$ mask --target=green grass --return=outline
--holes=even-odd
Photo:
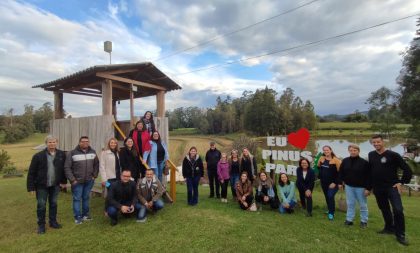
[[[28,169],[32,156],[39,150],[34,150],[33,148],[39,145],[44,143],[44,140],[47,134],[36,133],[16,143],[12,144],[0,144],[0,149],[6,150],[11,157],[11,161],[16,165],[17,169],[22,171]]]
[[[368,229],[362,231],[357,225],[349,228],[343,226],[345,214],[337,211],[335,222],[328,221],[323,213],[325,206],[322,194],[317,190],[314,194],[314,217],[306,218],[302,210],[298,210],[292,215],[282,215],[265,207],[261,212],[248,212],[240,210],[236,202],[231,201],[226,205],[214,199],[207,199],[208,187],[200,187],[200,195],[198,207],[190,207],[186,205],[186,189],[184,185],[177,185],[177,202],[172,205],[166,205],[162,211],[155,215],[149,215],[147,222],[143,224],[135,223],[134,219],[122,219],[117,226],[111,227],[107,218],[103,216],[103,199],[99,197],[91,198],[91,210],[94,221],[78,225],[73,224],[70,193],[60,193],[58,215],[63,227],[60,231],[48,229],[45,235],[40,236],[36,235],[36,198],[27,194],[25,188],[25,180],[21,178],[14,179],[0,179],[0,187],[2,227],[0,231],[0,252],[142,252],[147,250],[155,252],[355,252],[418,252],[420,245],[420,212],[419,197],[402,197],[405,209],[407,235],[411,245],[407,247],[400,246],[393,236],[379,236],[375,232],[383,227],[383,221],[373,197],[369,197],[370,216]]]
[[[179,129],[175,129],[169,132],[170,135],[190,135],[199,134],[199,130],[195,128],[177,128]]]
[[[361,130],[359,129],[367,130],[373,125],[369,122],[359,122],[361,123],[355,122],[339,122],[335,121],[337,122],[322,122],[318,123],[318,129],[322,130],[326,129],[330,129],[332,130],[336,129],[349,130]],[[396,127],[400,130],[404,130],[410,127],[410,124],[397,124]]]

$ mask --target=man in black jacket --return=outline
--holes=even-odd
[[[137,200],[136,183],[131,180],[131,171],[125,168],[121,173],[121,179],[113,183],[112,183],[108,191],[106,202],[106,207],[107,213],[111,220],[112,227],[118,223],[118,219],[117,219],[119,211],[124,215],[127,215],[139,210],[140,209],[140,205]]]
[[[217,174],[217,165],[221,157],[221,153],[218,149],[217,151],[215,143],[214,141],[210,142],[210,149],[207,151],[205,159],[207,164],[207,171],[209,182],[210,189],[210,193],[209,198],[213,198],[214,196],[214,192],[215,190],[217,198],[220,198],[220,186]],[[214,190],[214,186],[217,188]]]
[[[412,172],[410,168],[399,154],[390,150],[385,149],[383,138],[379,134],[372,137],[372,143],[375,149],[368,154],[369,162],[371,168],[373,192],[376,198],[378,206],[381,210],[385,223],[385,228],[377,233],[383,234],[395,234],[398,242],[404,245],[409,245],[405,237],[405,223],[402,203],[401,198],[402,184],[411,182]],[[401,179],[399,179],[398,172],[398,168],[403,170],[403,174]],[[392,207],[392,213],[390,207],[390,202]]]
[[[34,195],[36,194],[37,202],[38,234],[45,234],[46,203],[48,198],[49,204],[49,224],[51,228],[59,229],[61,226],[57,221],[57,198],[60,190],[60,186],[64,188],[67,182],[64,171],[65,155],[63,151],[57,149],[57,138],[48,135],[45,141],[47,146],[45,149],[35,154],[32,159],[29,169],[27,179],[27,191]]]

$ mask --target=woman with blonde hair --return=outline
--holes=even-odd
[[[245,170],[248,174],[248,178],[253,184],[254,179],[256,179],[258,173],[257,170],[257,165],[256,158],[249,152],[248,148],[244,147],[243,150],[240,161],[240,165],[241,173]]]
[[[109,188],[110,184],[117,180],[119,180],[121,172],[121,168],[120,164],[118,142],[116,138],[111,138],[108,142],[107,147],[101,154],[99,164],[99,170],[101,177],[102,183],[102,187]],[[106,190],[105,193],[106,196]]]
[[[328,209],[328,220],[334,220],[335,208],[335,195],[338,191],[339,177],[339,171],[341,164],[341,160],[338,159],[332,150],[333,149],[329,146],[326,145],[322,147],[323,153],[318,162],[319,173],[319,177],[321,184],[322,189],[324,194]]]

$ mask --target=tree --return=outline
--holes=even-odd
[[[398,113],[395,102],[396,96],[390,89],[385,87],[382,87],[374,92],[372,92],[370,97],[366,101],[370,106],[369,110],[375,111],[375,116],[373,119],[372,129],[380,132],[384,134],[389,138],[392,132],[396,130],[396,124],[395,124],[398,120]]]
[[[411,137],[420,140],[420,92],[420,29],[417,29],[415,37],[411,43],[410,47],[403,53],[403,66],[399,76],[397,79],[399,95],[397,101],[403,117],[409,121],[412,125],[410,132]],[[420,17],[417,21],[417,26],[420,26]]]
[[[36,110],[33,116],[33,121],[35,128],[35,130],[40,132],[45,133],[48,131],[49,125],[49,121],[53,119],[53,115],[52,104],[49,102],[45,102],[40,108]]]
[[[245,129],[249,130],[257,134],[262,135],[273,134],[278,132],[279,113],[275,102],[275,98],[276,92],[272,89],[266,88],[261,90],[257,90],[250,100],[246,107],[245,112]]]

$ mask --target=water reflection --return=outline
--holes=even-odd
[[[360,146],[360,157],[367,158],[369,152],[374,149],[370,142],[370,139],[356,139],[352,141],[345,139],[337,139],[335,140],[317,140],[315,145],[316,145],[318,151],[322,151],[322,147],[325,145],[331,146],[334,152],[338,157],[343,158],[349,156],[347,151],[348,145],[352,143]],[[386,147],[391,150],[400,154],[403,155],[404,149],[401,144],[404,143],[402,139],[398,140],[392,140],[391,142],[387,141],[385,143]]]

